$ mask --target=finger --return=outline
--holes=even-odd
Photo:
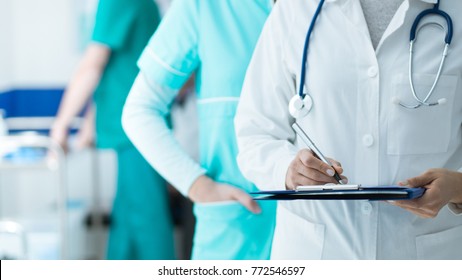
[[[59,146],[66,155],[69,151],[69,148],[67,144],[67,142],[61,142],[63,143],[59,143]]]
[[[399,182],[403,185],[407,185],[413,187],[422,187],[432,183],[432,181],[436,179],[435,176],[435,172],[430,170],[416,177],[410,178],[403,182]]]
[[[338,184],[338,181],[333,177],[320,172],[321,171],[311,168],[305,166],[305,165],[301,164],[296,166],[296,172],[309,179],[315,181],[321,185],[325,184],[330,183]],[[348,183],[348,179],[346,176],[340,175],[342,182],[342,184],[346,184]]]
[[[428,213],[430,212],[423,211],[423,209],[407,208],[401,207],[404,209],[422,218],[433,218],[437,216],[432,213]]]
[[[396,206],[409,208],[418,209],[420,208],[420,204],[416,201],[418,199],[414,199],[412,200],[398,200],[391,202],[390,203]]]
[[[335,166],[342,167],[341,163],[335,160],[336,159],[329,158],[328,159],[331,163],[331,164]]]
[[[315,157],[313,153],[311,151],[307,150],[302,150],[305,152],[299,153],[299,158],[302,164],[306,166],[307,167],[315,169],[324,174],[330,177],[334,176],[335,172],[334,168],[320,160],[319,158]]]
[[[343,169],[340,162],[337,161],[333,159],[329,158],[328,159],[334,168],[337,172],[338,174],[342,174],[344,170]]]
[[[425,209],[430,212],[435,212],[433,211],[438,210],[448,202],[442,198],[441,191],[440,187],[436,183],[432,183],[426,186],[426,190],[424,194],[419,198],[411,200],[404,200],[397,202],[400,204],[407,205],[416,208],[420,208]]]
[[[407,200],[399,200],[394,202],[393,204],[400,207],[405,208],[411,208],[417,211],[426,212],[424,213],[430,214],[434,211],[430,208],[431,206],[421,198],[417,198],[419,199]]]
[[[308,178],[301,174],[297,173],[291,179],[291,184],[286,186],[289,189],[296,189],[296,187],[301,186],[323,185],[328,184],[324,181],[318,181]],[[341,176],[344,183],[345,183],[349,182],[347,178],[343,176]],[[337,184],[337,182],[335,181],[331,183]]]
[[[311,179],[303,174],[297,171],[298,170],[303,170],[307,168],[300,162],[291,166],[288,173],[288,177],[286,179],[286,188],[288,189],[292,189],[292,190],[299,186],[312,185],[321,185],[325,184],[325,182],[315,181]],[[302,172],[305,174],[306,170]]]
[[[301,175],[311,180],[319,182],[322,184],[331,183],[337,183],[337,181],[331,176],[329,176],[323,173],[316,169],[307,167],[303,165],[299,165],[301,166],[298,166],[296,171]]]
[[[342,167],[334,165],[333,166],[333,167],[338,174],[341,175],[343,172],[344,171]]]
[[[411,212],[415,214],[418,213],[419,216],[427,218],[432,218],[436,217],[438,213],[441,208],[435,205],[422,205],[420,200],[419,202],[418,199],[414,199],[416,200],[410,200],[394,201],[392,204],[396,206],[400,207]]]
[[[78,149],[82,149],[89,148],[93,146],[93,142],[91,138],[85,138],[83,139],[79,139],[79,140],[76,145],[76,146]]]
[[[409,207],[400,207],[403,209],[413,214],[422,218],[432,218],[432,215],[429,214],[424,211],[420,210],[422,209],[417,209]]]
[[[414,207],[412,207],[401,201],[388,201],[388,203],[401,208],[417,216],[426,218],[426,213]]]
[[[258,204],[258,203],[254,201],[250,195],[234,187],[231,193],[232,198],[240,203],[251,212],[255,214],[257,214],[261,213],[261,209]]]
[[[295,186],[303,186],[320,185],[324,185],[327,183],[323,181],[317,181],[307,177],[301,174],[297,174],[297,176],[294,181],[295,182]]]

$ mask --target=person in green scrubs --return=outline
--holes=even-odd
[[[135,145],[156,170],[183,194],[195,202],[194,211],[196,218],[196,224],[193,248],[193,259],[269,259],[275,219],[275,203],[268,201],[257,203],[247,193],[258,189],[242,176],[236,162],[237,149],[233,121],[245,74],[260,33],[273,5],[273,0],[175,0],[139,60],[140,73],[136,79],[125,105],[122,120],[125,131]],[[197,163],[183,152],[173,137],[166,120],[172,103],[179,90],[194,72],[196,76],[196,89],[198,96],[200,163]]]
[[[65,147],[71,122],[82,109],[94,93],[94,103],[96,107],[96,147],[114,149],[117,154],[117,190],[112,212],[107,255],[107,259],[174,259],[173,228],[169,207],[167,188],[165,180],[157,173],[134,147],[125,134],[121,125],[122,108],[135,78],[139,71],[136,62],[160,21],[159,13],[156,4],[151,0],[100,0],[97,12],[92,40],[86,50],[74,76],[65,92],[54,124],[51,131],[52,138]]]

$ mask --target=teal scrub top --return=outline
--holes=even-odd
[[[130,143],[122,128],[121,121],[122,109],[133,82],[139,71],[136,64],[141,53],[160,22],[159,10],[153,0],[99,0],[92,41],[105,45],[111,49],[111,54],[98,86],[94,94],[94,100],[97,108],[96,115],[97,146],[101,148],[120,148]]]
[[[150,82],[174,89],[180,89],[194,71],[197,75],[196,82],[198,97],[200,161],[202,167],[207,170],[207,175],[219,182],[230,184],[248,191],[255,191],[256,187],[244,178],[240,172],[236,162],[237,150],[233,121],[247,68],[260,33],[273,4],[271,0],[175,0],[138,62],[141,71]]]

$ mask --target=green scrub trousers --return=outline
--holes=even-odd
[[[118,171],[117,186],[117,192],[113,207],[108,247],[108,259],[174,259],[173,244],[173,229],[169,207],[167,188],[166,182],[145,160],[134,146],[117,150]]]
[[[174,259],[173,228],[168,202],[167,185],[164,179],[160,177],[138,152],[130,142],[122,129],[121,118],[124,104],[134,80],[139,71],[135,63],[160,22],[159,11],[153,0],[99,0],[92,41],[106,46],[111,49],[111,55],[94,95],[94,99],[96,106],[96,139],[97,147],[114,149],[117,154],[118,169],[116,197],[113,206],[107,253],[107,259]]]

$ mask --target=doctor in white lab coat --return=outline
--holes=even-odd
[[[349,183],[367,185],[404,184],[427,187],[427,191],[422,198],[400,203],[356,201],[287,201],[279,203],[276,229],[272,249],[272,259],[462,259],[462,142],[462,1],[442,0],[439,7],[451,16],[454,24],[454,36],[442,74],[430,101],[445,98],[445,104],[408,109],[396,104],[395,100],[415,105],[408,78],[409,34],[413,21],[420,12],[431,7],[437,0],[404,0],[397,10],[377,45],[374,49],[360,2],[351,0],[327,0],[311,35],[305,86],[314,103],[307,117],[296,119],[325,155],[332,158],[335,168],[348,178]],[[239,147],[238,161],[243,174],[261,189],[292,189],[297,186],[332,182],[328,165],[324,165],[309,152],[290,126],[296,121],[288,112],[288,103],[298,90],[303,48],[306,33],[319,0],[280,0],[276,5],[266,24],[249,67],[235,121]],[[417,92],[424,98],[433,83],[444,46],[445,32],[434,25],[428,25],[420,31],[415,45],[413,77]],[[446,26],[441,17],[429,16],[424,22],[436,21]]]

